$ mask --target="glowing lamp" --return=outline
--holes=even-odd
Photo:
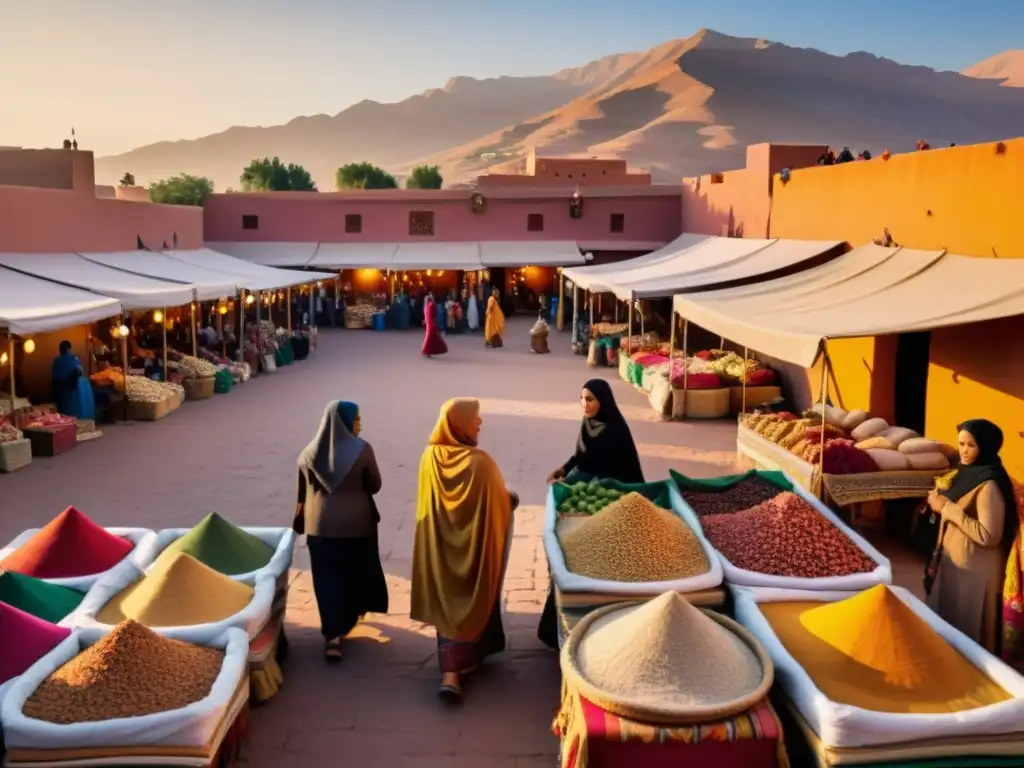
[[[221,305],[218,307],[218,311],[220,315],[226,315],[228,311],[228,309],[226,305]]]
[[[245,299],[245,304],[248,306],[252,305],[255,301],[255,296],[252,294],[248,294]]]
[[[432,269],[428,269],[426,272],[427,277],[431,277],[433,275],[433,271]]]
[[[153,312],[153,323],[161,323],[164,318],[163,312],[158,310]]]
[[[2,352],[4,353],[0,353],[0,365],[4,365],[7,363],[8,359],[8,353],[6,352]]]
[[[36,345],[33,339],[26,339],[23,344],[23,350],[25,354],[31,354],[35,351]]]
[[[117,330],[118,336],[122,338],[126,338],[130,333],[129,329],[127,325],[121,324]]]

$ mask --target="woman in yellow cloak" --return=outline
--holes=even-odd
[[[496,287],[488,299],[485,316],[485,343],[488,348],[497,348],[503,346],[503,335],[505,323],[505,317],[500,305],[500,292]]]
[[[461,677],[475,670],[487,655],[505,650],[505,639],[501,617],[501,592],[512,534],[512,515],[519,498],[507,489],[496,462],[477,446],[481,424],[479,401],[472,399],[453,399],[444,404],[420,463],[411,596],[411,618],[436,627],[439,662],[442,674],[440,693],[448,701],[457,702],[462,698]]]

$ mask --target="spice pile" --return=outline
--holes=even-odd
[[[1008,700],[1012,697],[963,656],[886,586],[881,584],[852,597],[832,603],[795,602],[762,603],[758,606],[784,647],[831,701],[873,711],[910,714],[943,714],[974,709]]]
[[[62,666],[47,678],[25,702],[23,712],[28,717],[50,723],[72,724],[142,716],[179,709],[202,699],[208,695],[224,663],[224,652],[162,637],[136,622],[126,620],[109,634]]]
[[[56,623],[61,621],[77,608],[84,598],[83,593],[52,583],[11,571],[0,572],[0,603],[4,603],[45,621]]]
[[[4,603],[0,603],[0,685],[20,675],[43,656],[48,653],[70,634],[70,630],[45,621]]]
[[[244,574],[260,569],[269,563],[274,553],[273,548],[257,537],[247,532],[215,513],[211,513],[205,517],[192,529],[167,547],[156,561],[155,568],[160,571],[178,554],[187,554],[218,572],[228,575]]]
[[[116,594],[97,614],[97,621],[112,626],[130,618],[151,627],[190,626],[218,622],[238,613],[252,601],[254,589],[217,572],[187,554],[177,553],[170,559],[153,568],[148,574]]]
[[[126,395],[129,401],[144,403],[159,403],[183,393],[182,387],[176,384],[160,382],[141,376],[129,375],[126,379]]]
[[[726,704],[749,695],[758,688],[764,673],[758,658],[745,642],[676,593],[670,591],[642,605],[634,605],[602,615],[587,627],[575,650],[576,665],[583,677],[606,693],[631,704],[662,709]]]
[[[212,378],[218,373],[218,367],[207,361],[189,355],[179,354],[169,361],[169,368],[183,374],[184,379]]]
[[[135,548],[131,541],[110,533],[73,507],[68,508],[35,534],[24,544],[0,562],[0,570],[12,571],[42,579],[69,578],[95,575],[108,570],[125,558]]]
[[[750,508],[773,498],[780,493],[780,488],[771,482],[756,476],[751,476],[740,480],[730,487],[714,492],[691,489],[682,490],[682,497],[699,517],[717,514],[726,514]]]
[[[568,570],[581,576],[607,581],[638,582],[670,581],[692,577],[707,572],[710,566],[706,555],[696,535],[683,520],[673,513],[658,507],[639,493],[631,492],[565,532],[560,538]]]
[[[21,431],[15,427],[8,421],[4,418],[0,418],[0,444],[23,439],[23,435]]]
[[[735,567],[759,573],[786,577],[817,578],[844,576],[873,571],[878,565],[863,552],[839,529],[799,496],[791,492],[782,492],[769,500],[745,509],[728,513],[707,515],[701,518],[703,530],[711,544]]]

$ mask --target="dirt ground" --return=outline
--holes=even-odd
[[[40,526],[71,504],[102,524],[159,528],[189,526],[213,510],[242,525],[289,525],[294,508],[296,456],[314,433],[326,403],[337,398],[359,403],[365,438],[373,444],[385,482],[379,498],[381,554],[390,590],[390,614],[370,616],[346,644],[344,664],[325,667],[304,543],[297,549],[286,628],[292,645],[281,693],[253,713],[251,736],[242,760],[255,768],[316,766],[340,757],[349,765],[395,768],[529,768],[556,765],[557,742],[549,728],[559,700],[558,657],[538,644],[534,634],[548,584],[540,533],[546,474],[571,455],[580,421],[579,392],[586,379],[595,374],[611,379],[620,405],[631,425],[648,478],[665,478],[670,467],[695,476],[723,474],[735,470],[735,428],[729,423],[661,423],[643,399],[607,369],[589,370],[583,358],[568,354],[568,335],[552,335],[552,355],[530,354],[527,321],[512,319],[503,350],[485,350],[481,335],[449,336],[450,354],[427,361],[418,355],[421,336],[417,332],[324,331],[310,359],[235,388],[229,395],[188,404],[164,421],[106,427],[104,437],[0,479],[0,540],[8,541],[26,528]],[[522,496],[504,591],[510,651],[491,660],[467,688],[465,706],[455,711],[442,707],[436,697],[438,674],[433,631],[409,619],[409,589],[418,461],[441,404],[455,395],[480,398],[484,421],[480,445],[495,457],[509,486]]]

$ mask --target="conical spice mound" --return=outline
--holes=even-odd
[[[40,658],[48,653],[70,634],[70,630],[45,621],[4,603],[0,603],[0,684],[20,675]]]
[[[974,709],[1010,699],[1009,694],[962,654],[889,588],[881,584],[846,599],[833,602],[763,602],[758,605],[777,638],[823,694],[832,701],[871,711],[906,714],[946,714]]]
[[[614,502],[561,535],[561,543],[568,570],[578,575],[602,580],[628,582],[652,582],[677,580],[705,573],[710,569],[708,559],[696,535],[680,517],[657,506],[639,493],[632,492]]]
[[[180,552],[190,555],[202,563],[219,572],[228,575],[244,574],[260,569],[268,564],[275,552],[271,546],[217,514],[211,513],[192,529],[168,546],[156,561],[157,568]]]
[[[751,695],[762,683],[765,672],[758,657],[743,640],[693,606],[677,593],[669,592],[639,606],[630,606],[601,616],[586,628],[575,649],[575,663],[585,680],[608,695],[637,707],[657,710],[699,708],[729,703]]]
[[[178,709],[206,698],[224,664],[224,653],[218,650],[194,645],[163,637],[133,621],[126,621],[52,673],[25,702],[22,712],[30,718],[52,723],[71,724],[141,716]]]
[[[54,623],[59,622],[77,608],[84,598],[83,594],[75,590],[11,571],[0,572],[0,601],[46,621]]]
[[[9,570],[42,579],[69,578],[96,575],[112,568],[127,556],[134,548],[133,542],[110,533],[72,506],[68,508],[35,534],[32,538],[0,562],[0,570]]]
[[[186,626],[218,622],[238,613],[250,603],[254,594],[253,588],[217,572],[186,554],[178,554],[117,594],[99,612],[96,619],[112,626],[129,618],[151,627]]]

